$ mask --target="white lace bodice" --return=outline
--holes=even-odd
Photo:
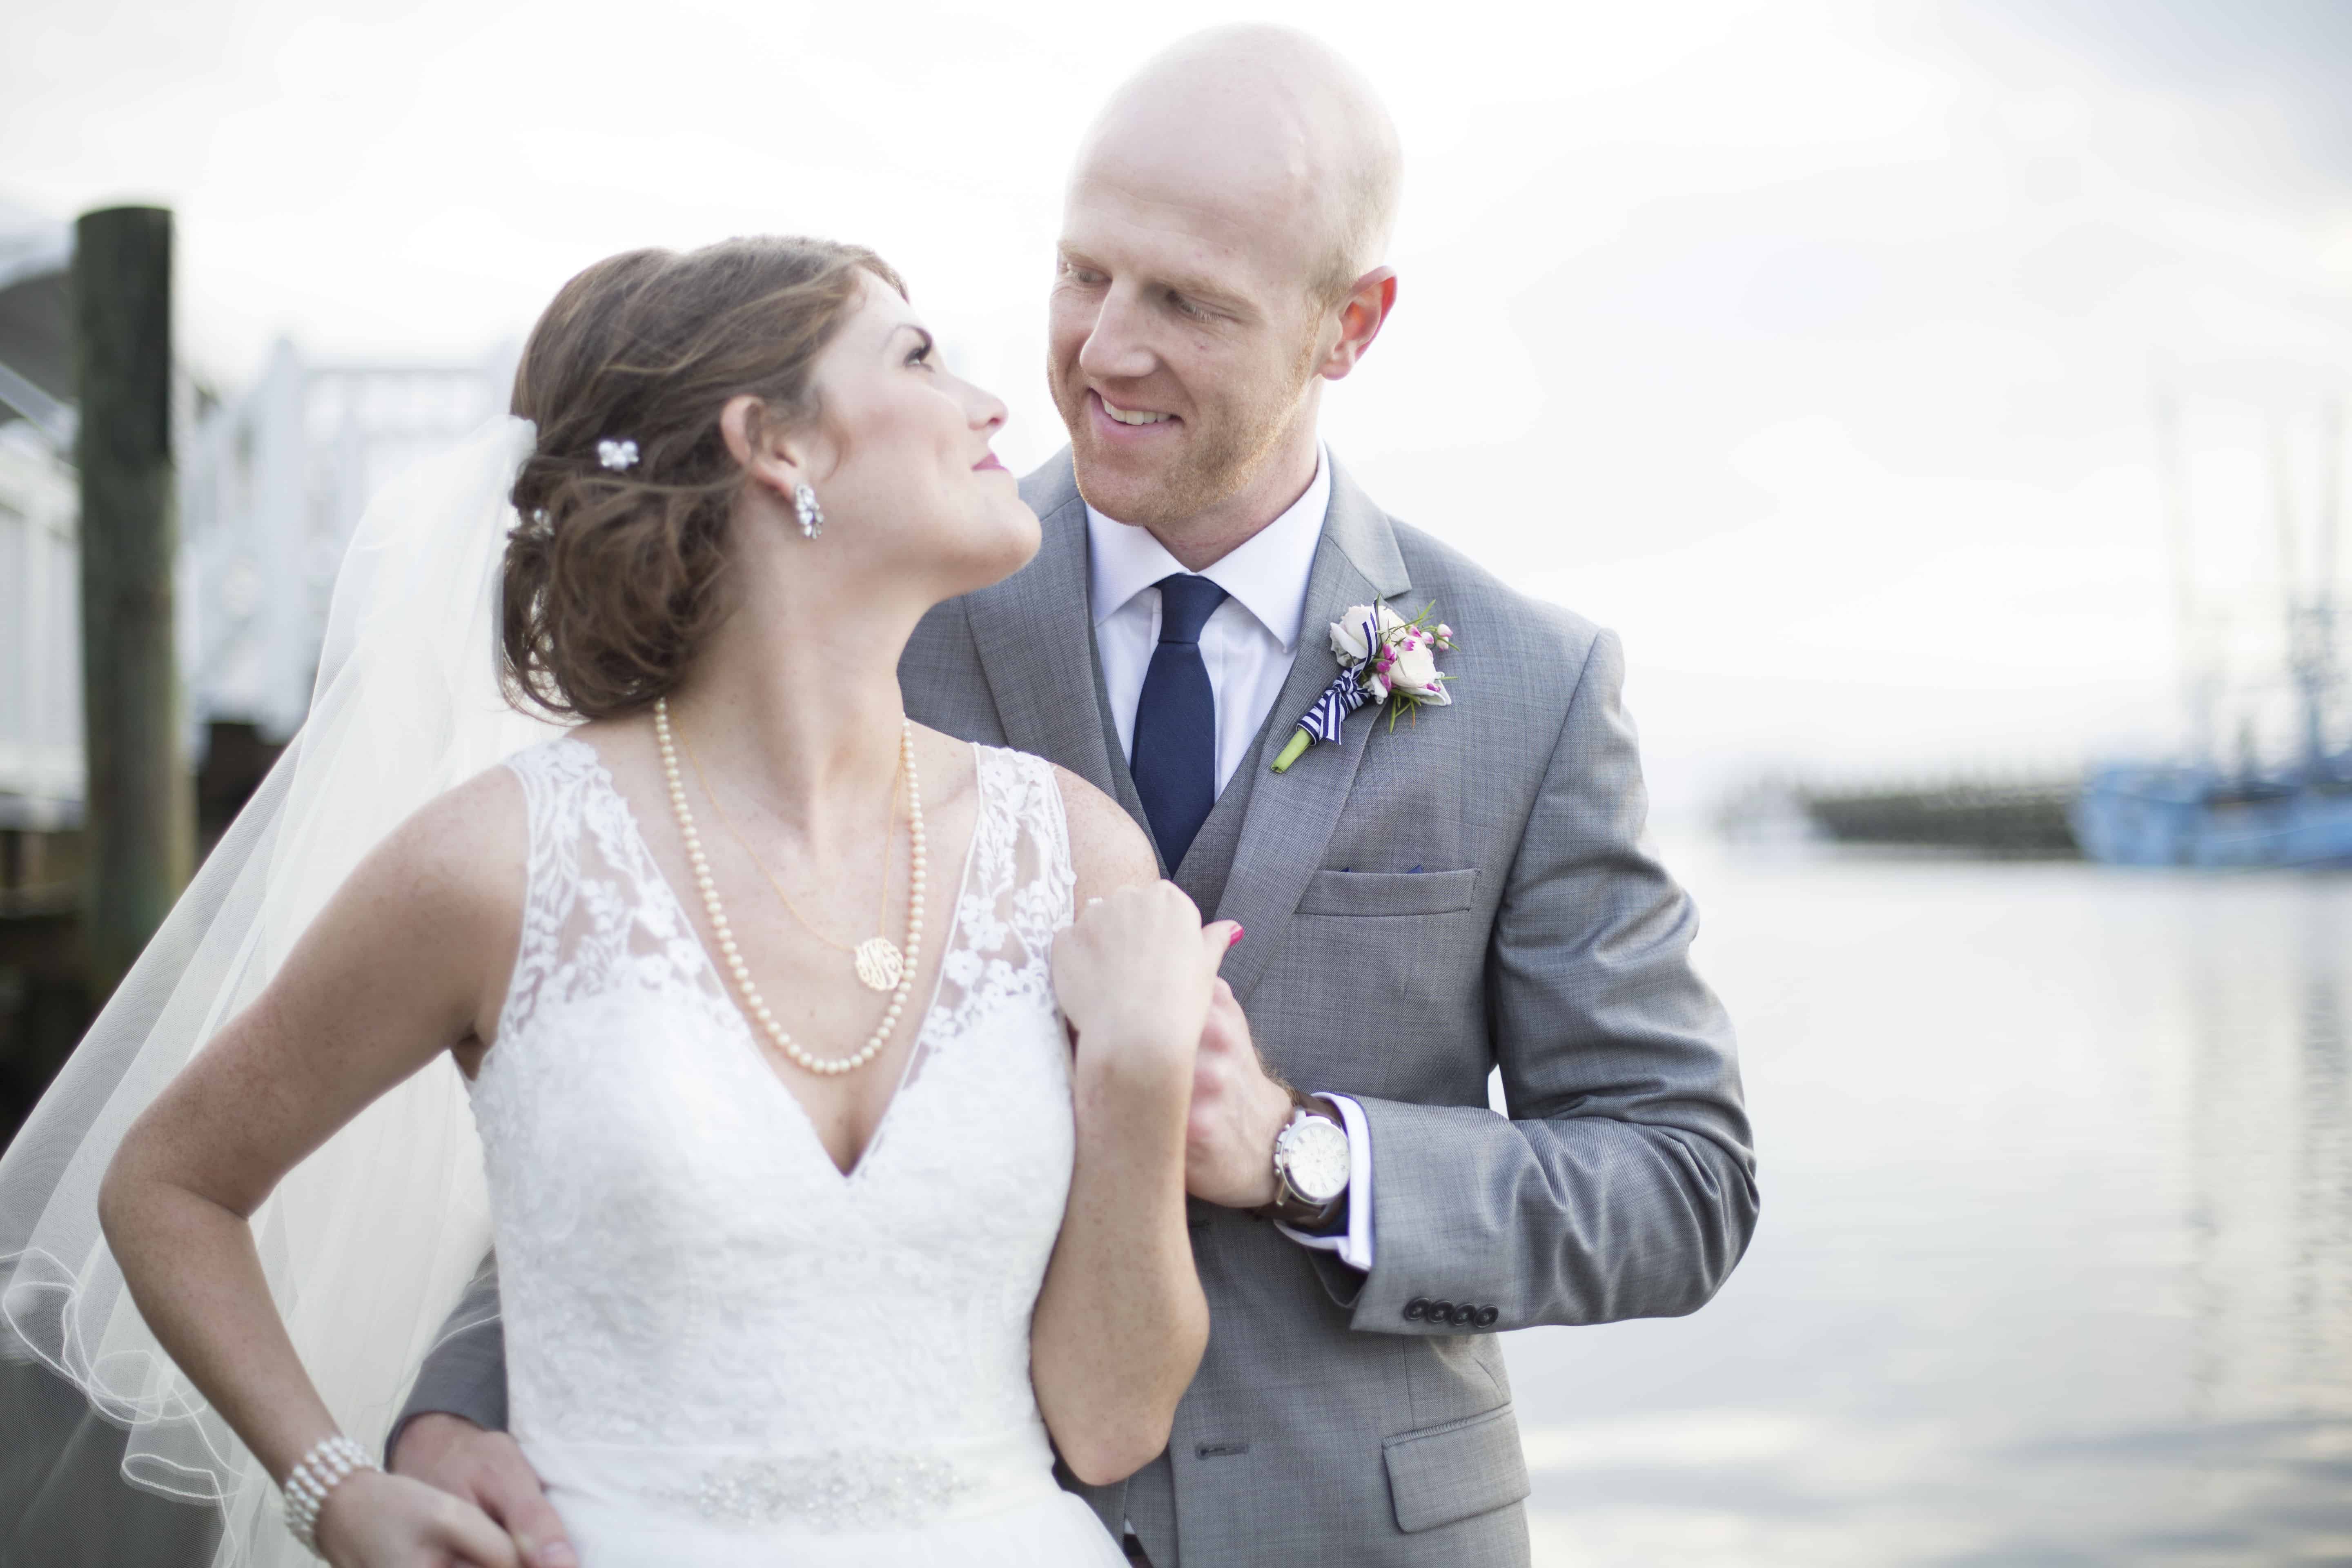
[[[529,805],[529,876],[520,950],[499,1028],[473,1090],[494,1209],[513,1429],[526,1446],[707,1452],[693,1501],[704,1514],[869,1524],[914,1517],[961,1485],[943,1456],[1017,1436],[1043,1442],[1029,1373],[1029,1321],[1063,1215],[1074,1154],[1068,1052],[1047,972],[1051,939],[1071,918],[1074,878],[1060,797],[1051,765],[1014,752],[975,747],[979,810],[936,990],[897,1095],[856,1170],[844,1177],[757,1045],[593,749],[563,738],[513,758]]]

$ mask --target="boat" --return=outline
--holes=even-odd
[[[2126,867],[2352,868],[2352,749],[2328,745],[2332,701],[2342,682],[2336,655],[2336,548],[2342,485],[2341,404],[2330,405],[2326,415],[2317,533],[2302,582],[2297,582],[2294,509],[2289,495],[2285,443],[2275,424],[2273,466],[2286,624],[2287,670],[2300,720],[2298,755],[2284,764],[2264,764],[2254,742],[2251,716],[2241,715],[2239,755],[2234,767],[2213,761],[2210,741],[2219,679],[2197,665],[2186,498],[2178,455],[2178,422],[2169,399],[2158,395],[2158,428],[2172,525],[2191,738],[2188,760],[2105,763],[2089,768],[2070,814],[2075,837],[2087,858]]]
[[[2075,837],[2089,859],[2117,865],[2224,868],[2352,868],[2352,755],[2325,759],[2323,771],[2301,768],[2242,776],[2196,764],[2111,764],[2091,770],[2072,812]]]

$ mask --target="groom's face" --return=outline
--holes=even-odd
[[[1179,526],[1242,491],[1304,421],[1311,430],[1316,366],[1329,346],[1311,280],[1324,254],[1318,223],[1303,217],[1286,171],[1261,172],[1204,153],[1197,138],[1173,148],[1111,135],[1089,149],[1070,187],[1050,312],[1049,383],[1070,435],[1080,490],[1104,514],[1144,527]]]

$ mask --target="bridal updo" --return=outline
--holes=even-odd
[[[732,507],[746,477],[725,446],[719,422],[727,402],[745,393],[761,398],[774,417],[793,422],[816,416],[813,363],[856,308],[867,272],[905,291],[898,274],[868,249],[819,239],[762,237],[733,239],[683,254],[653,248],[616,255],[583,271],[562,288],[535,325],[516,375],[512,412],[537,424],[537,447],[520,468],[511,497],[521,523],[509,535],[502,576],[500,670],[512,699],[552,713],[593,720],[626,712],[670,691],[681,679],[723,608],[721,585]]]

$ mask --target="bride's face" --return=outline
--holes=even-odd
[[[878,279],[866,275],[862,303],[820,356],[813,371],[824,433],[808,478],[826,518],[823,544],[860,553],[861,564],[922,585],[942,599],[998,581],[1026,563],[1039,547],[1040,525],[989,445],[1007,416],[1002,400],[949,373],[910,304]]]

